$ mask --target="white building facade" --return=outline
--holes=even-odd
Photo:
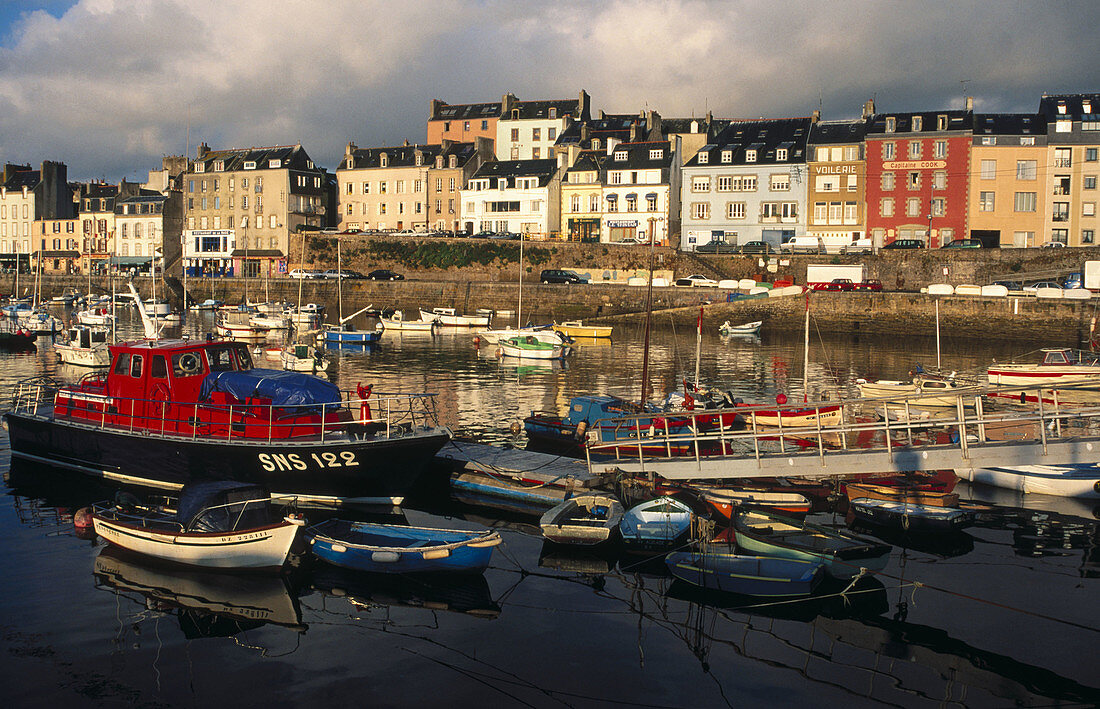
[[[545,239],[557,235],[560,222],[560,171],[556,159],[486,162],[468,182],[461,194],[464,221],[472,224],[474,231],[508,232],[526,234],[535,239]]]

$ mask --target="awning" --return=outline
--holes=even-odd
[[[652,192],[646,194],[646,199],[655,199],[659,198],[657,193],[652,193]]]
[[[614,194],[608,194],[605,199],[608,201],[617,201],[618,195]]]
[[[231,254],[232,257],[248,258],[283,258],[284,255],[281,250],[275,249],[251,249],[247,250],[243,249],[235,249]]]
[[[636,200],[637,198],[637,193],[628,193],[625,197],[627,200],[632,199]]]
[[[121,265],[128,266],[149,264],[153,257],[127,256],[112,256],[109,262],[113,265]]]
[[[44,258],[79,258],[81,255],[79,251],[67,250],[44,250],[46,251],[35,252],[34,256],[36,257],[40,255]]]

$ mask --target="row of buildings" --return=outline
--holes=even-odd
[[[1096,243],[1100,138],[1100,94],[1043,95],[1034,114],[975,113],[970,98],[963,109],[882,114],[868,101],[858,118],[828,122],[818,115],[774,119],[664,118],[655,111],[611,115],[591,110],[589,96],[583,91],[574,99],[523,101],[508,93],[498,102],[457,105],[431,101],[424,143],[364,148],[350,142],[333,173],[314,163],[301,145],[219,150],[200,144],[196,157],[167,157],[144,184],[69,183],[64,164],[5,165],[0,186],[0,266],[8,268],[41,254],[48,269],[73,270],[143,266],[159,255],[169,267],[181,262],[191,273],[256,275],[284,271],[301,258],[305,234],[316,230],[516,232],[535,238],[625,243],[654,242],[689,250],[714,240],[733,245],[762,239],[776,246],[796,236],[816,236],[829,246],[867,238],[880,247],[896,239],[918,239],[933,248],[960,238],[977,238],[990,247],[1029,247],[1053,242],[1079,247]]]

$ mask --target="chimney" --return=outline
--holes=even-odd
[[[501,118],[507,119],[510,118],[511,111],[517,102],[517,98],[511,93],[507,93],[502,96],[501,105]]]
[[[588,123],[586,122],[581,124],[580,129],[580,141],[582,144],[587,142],[589,137],[589,130]]]
[[[869,99],[864,104],[861,116],[864,120],[874,115],[875,111],[875,104],[874,99]]]
[[[606,115],[603,109],[602,108],[599,112],[599,119],[603,121],[606,117]]]
[[[969,112],[973,111],[974,104],[972,96],[967,96],[965,100],[965,110]]]
[[[819,122],[821,113],[820,114],[820,110],[815,109],[811,115],[811,124],[813,125]]]
[[[579,94],[578,109],[578,119],[583,120],[590,120],[590,98],[586,91],[582,89]]]
[[[606,155],[610,156],[612,155],[616,147],[622,142],[619,138],[609,137],[607,141]]]
[[[209,146],[205,142],[201,142],[197,149],[197,158],[200,159],[204,158],[210,151]]]
[[[446,104],[442,101],[438,99],[432,99],[430,102],[429,116],[429,120],[435,119],[439,112],[442,107]]]
[[[352,155],[357,149],[357,145],[350,141],[347,145],[345,155],[348,156]]]

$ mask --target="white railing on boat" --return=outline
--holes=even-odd
[[[936,406],[933,414],[921,405],[922,400],[944,400],[945,392],[788,404],[641,413],[595,421],[588,430],[585,449],[588,466],[594,473],[617,472],[654,474],[673,479],[820,475],[1024,464],[1059,465],[1100,462],[1100,384],[1058,387],[981,387],[956,394],[953,407]],[[822,423],[822,415],[836,410],[839,405],[843,414],[840,423]],[[805,415],[814,423],[795,426],[784,424],[784,418]],[[760,425],[758,419],[765,417],[779,425]],[[740,414],[742,421],[726,423],[733,413]],[[1088,403],[1067,403],[1063,400],[1080,401],[1083,393]]]
[[[355,435],[369,433],[388,437],[439,427],[435,394],[374,392],[366,399],[361,399],[356,392],[340,391],[340,400],[324,404],[282,405],[263,403],[170,402],[165,400],[122,397],[92,391],[44,378],[21,381],[13,389],[11,411],[43,419],[54,418],[55,406],[78,411],[78,415],[63,415],[55,418],[103,428],[194,439],[266,441],[285,439],[326,441],[336,434]],[[104,373],[92,373],[82,378],[81,384],[107,379]],[[315,416],[316,420],[294,422],[288,419],[298,416]],[[95,403],[98,407],[74,406],[72,402]],[[200,418],[200,412],[217,414],[216,418]],[[218,434],[200,431],[217,427]],[[303,429],[316,430],[315,434],[302,434]],[[168,415],[172,409],[180,413],[175,418]]]

